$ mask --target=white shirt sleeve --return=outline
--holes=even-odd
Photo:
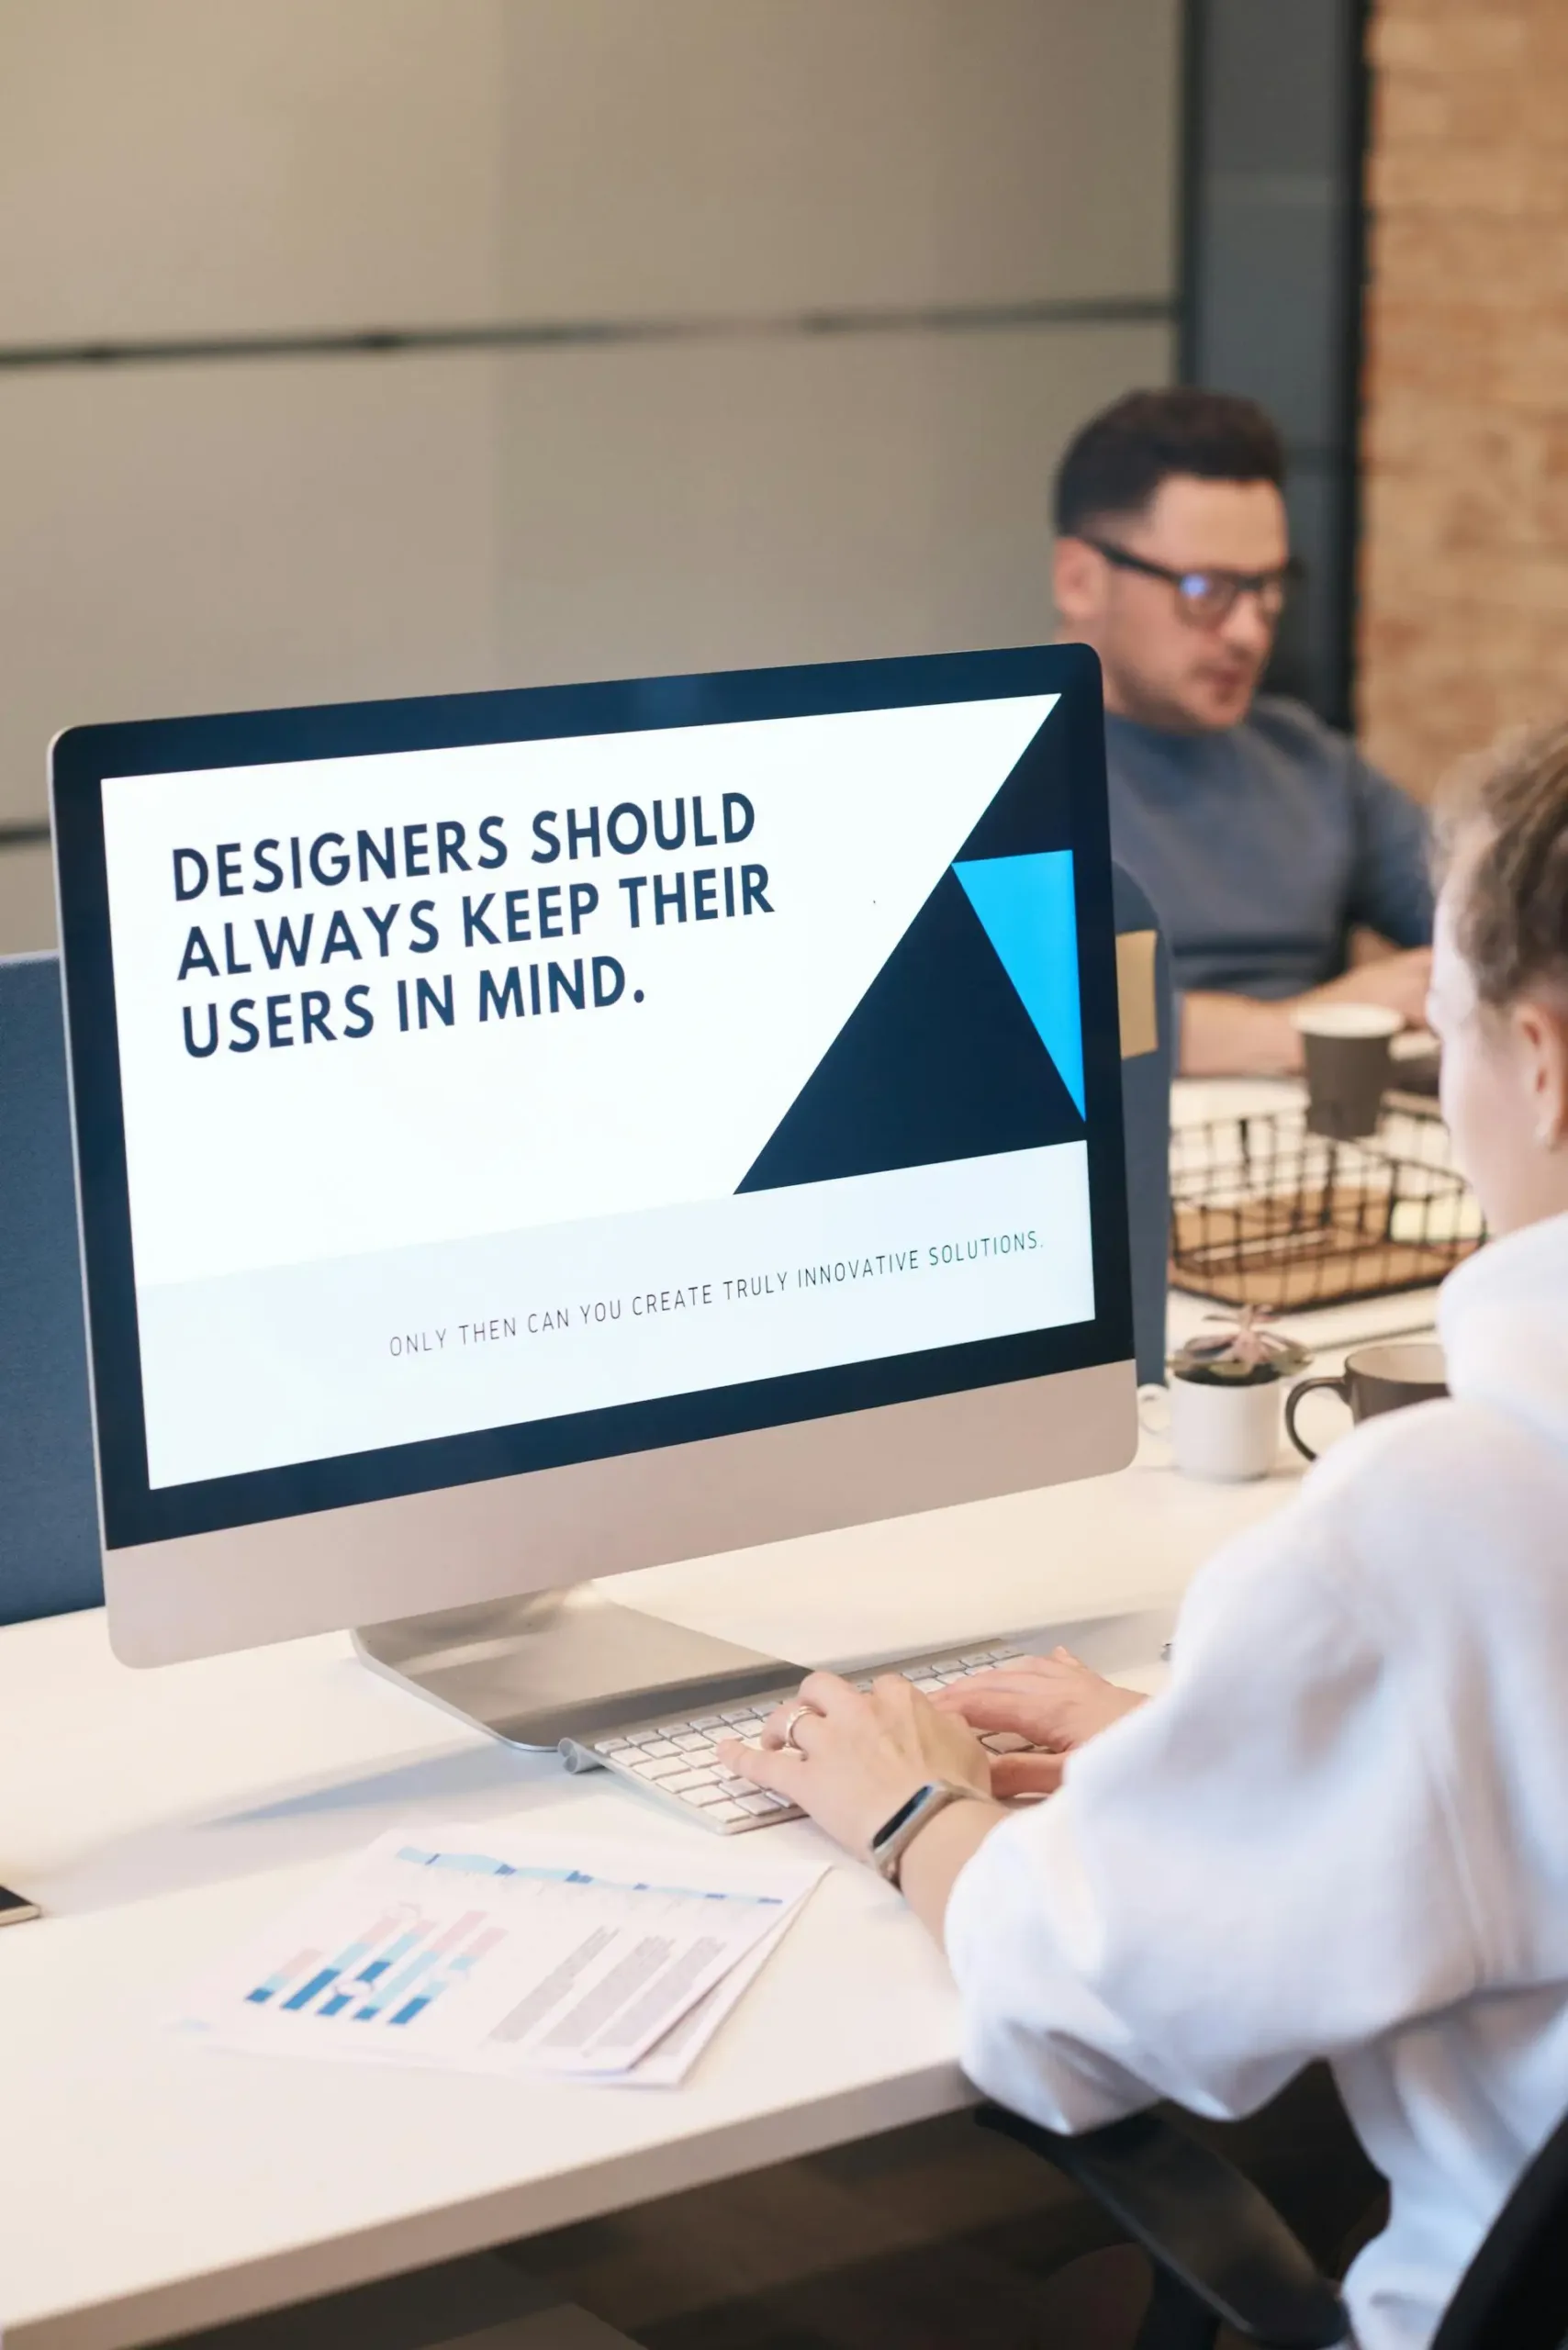
[[[1169,1689],[1072,1757],[1059,1794],[996,1829],[962,1872],[948,1905],[945,1940],[962,1998],[965,2069],[987,2093],[1050,2128],[1081,2131],[1168,2096],[1197,2113],[1233,2118],[1265,2102],[1309,2059],[1362,2043],[1402,2020],[1445,2007],[1480,1979],[1479,1942],[1458,1860],[1444,1771],[1426,1750],[1411,1660],[1378,1619],[1373,1579],[1355,1573],[1335,1479],[1221,1554],[1194,1583],[1181,1617]]]

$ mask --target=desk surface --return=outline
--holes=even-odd
[[[941,1958],[888,1889],[861,1869],[835,1867],[773,1963],[678,2092],[491,2081],[227,2056],[183,2043],[161,2027],[190,1975],[387,1824],[401,1818],[537,1814],[592,1834],[622,1832],[641,1809],[635,1796],[492,1744],[359,1666],[339,1636],[140,1674],[113,1662],[97,1613],[0,1631],[0,1874],[45,1903],[46,1919],[0,1934],[0,2067],[6,2121],[0,2151],[0,2340],[7,2350],[108,2350],[413,2267],[952,2109],[970,2096],[958,2066],[955,2000]],[[1292,1474],[1234,1489],[1188,1483],[1159,1464],[1159,1446],[1120,1476],[616,1581],[615,1597],[786,1655],[845,1661],[1040,1624],[1062,1628],[1103,1669],[1148,1681],[1178,1595],[1215,1543],[1278,1505]],[[1335,1318],[1337,1341],[1419,1321],[1426,1302],[1401,1298]],[[803,1823],[767,1831],[800,1844],[817,1835]]]

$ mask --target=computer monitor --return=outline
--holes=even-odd
[[[1131,1456],[1135,1419],[1110,867],[1098,664],[1084,648],[1058,647],[622,682],[73,729],[52,746],[53,811],[109,1631],[119,1657],[141,1664],[554,1590],[591,1578],[1112,1470]]]

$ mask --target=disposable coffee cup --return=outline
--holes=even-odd
[[[1355,1140],[1375,1132],[1391,1072],[1391,1042],[1404,1024],[1392,1009],[1368,1004],[1336,1002],[1302,1008],[1293,1014],[1293,1023],[1303,1041],[1308,1097],[1307,1125],[1312,1132],[1334,1140]]]

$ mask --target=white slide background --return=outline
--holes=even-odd
[[[113,780],[103,787],[116,989],[137,1281],[154,1284],[720,1197],[732,1193],[1057,699],[1035,698]],[[500,871],[228,898],[174,901],[174,847],[249,846],[257,840],[457,819],[475,843],[480,819],[499,812],[510,855]],[[531,862],[534,811],[653,803],[700,795],[711,819],[726,790],[745,792],[756,809],[755,831],[737,848],[568,860]],[[366,1039],[191,1058],[185,1049],[179,1007],[319,986],[341,991],[368,982],[377,1025]],[[257,951],[249,979],[175,980],[190,924],[253,939],[253,921],[314,913],[318,939],[342,906],[367,959],[268,973]],[[627,969],[626,998],[610,1010],[477,1024],[478,971],[601,952]],[[762,863],[774,914],[629,929],[619,877]],[[594,879],[602,901],[577,940],[464,950],[462,894],[500,890]],[[398,1033],[394,983],[453,974],[455,1026]],[[409,952],[408,908],[433,899],[442,945],[430,955]],[[402,907],[386,960],[359,908]]]
[[[140,1299],[151,1483],[161,1486],[768,1378],[1088,1319],[1093,1311],[1086,1145],[1076,1142],[568,1225],[153,1289]],[[826,1266],[830,1281],[802,1282],[801,1271]]]
[[[1081,1143],[739,1196],[735,1189],[1055,703],[1036,698],[111,780],[103,788],[117,1003],[151,1482],[168,1485],[1087,1319],[1093,1311],[1085,1146]],[[342,834],[458,821],[476,867],[482,819],[498,817],[509,853],[500,868],[254,892],[254,843]],[[625,968],[625,994],[610,1007],[478,1021],[479,974],[610,954]],[[687,846],[533,862],[535,812],[599,811],[687,803]],[[621,876],[692,871],[763,865],[771,912],[655,925],[648,889],[633,929]],[[487,919],[504,936],[504,891],[549,888],[593,880],[600,899],[576,938],[466,946],[461,900],[494,893]],[[184,1042],[183,1004],[205,1037],[208,1006],[268,996],[293,997],[291,1044],[193,1058]],[[375,1025],[364,1037],[303,1042],[297,1000],[307,987],[329,992],[334,1030],[350,985],[366,985]],[[219,844],[237,844],[241,893],[175,900],[174,850],[198,850],[216,877]],[[450,979],[456,1022],[400,1030],[396,983]],[[756,821],[744,843],[702,851],[689,839],[693,800],[714,830],[725,793],[745,795]],[[254,925],[315,918],[308,964],[266,969]],[[904,1268],[817,1288],[793,1279],[803,1265],[905,1253]],[[178,975],[193,922],[223,963],[225,924],[247,976]],[[440,935],[434,952],[414,954],[409,912],[422,901]],[[319,954],[341,909],[363,957]],[[385,955],[363,909],[398,906]],[[688,1306],[640,1314],[636,1299],[689,1289]],[[725,1280],[772,1277],[761,1298],[724,1295]],[[996,1256],[989,1242],[1026,1231],[1038,1243]],[[498,1320],[513,1329],[476,1343],[463,1327]]]

